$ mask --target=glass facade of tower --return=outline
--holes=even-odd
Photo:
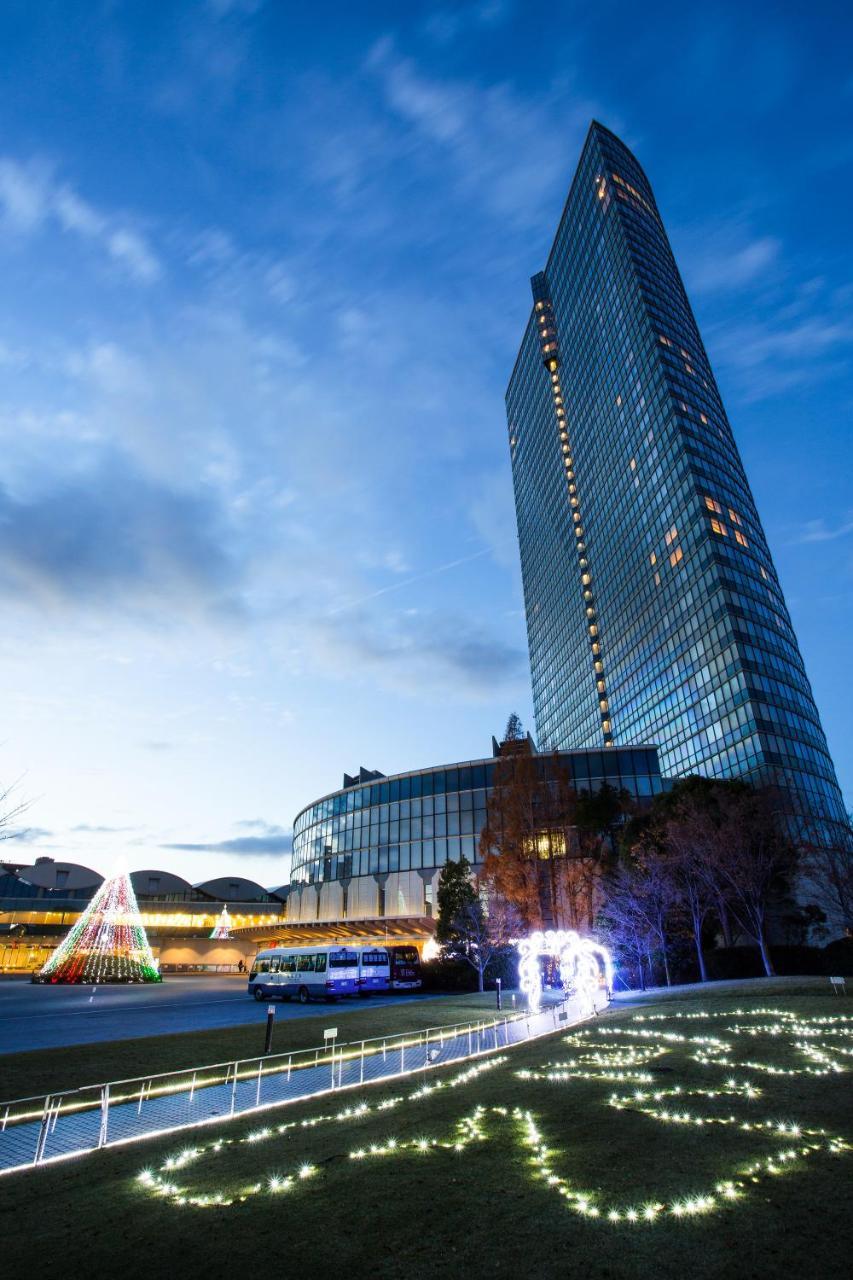
[[[507,393],[507,412],[539,748],[564,749],[655,741],[662,771],[670,775],[746,776],[783,785],[803,819],[833,824],[844,819],[842,798],[792,625],[729,423],[648,181],[633,155],[611,132],[592,124],[545,270],[533,278],[533,307]]]

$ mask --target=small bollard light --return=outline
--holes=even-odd
[[[514,1010],[516,1006],[516,995],[517,994],[513,993],[511,998],[512,1000],[512,1006]]]
[[[267,1008],[267,1017],[264,1055],[268,1055],[271,1051],[273,1034],[273,1030],[275,1018],[275,1005],[269,1004]]]
[[[501,1011],[502,1005],[502,980],[498,977],[496,980],[496,1008]]]

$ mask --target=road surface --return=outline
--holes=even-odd
[[[131,986],[41,986],[19,978],[0,978],[0,1053],[6,1053],[256,1023],[265,1023],[267,1002],[257,1002],[246,993],[246,977],[219,976],[167,977],[162,984]],[[398,994],[371,997],[369,1001],[354,999],[338,1001],[333,1007],[317,1001],[303,1006],[295,1002],[275,1001],[277,1021],[334,1011],[334,1022],[354,1009],[425,998],[422,994]]]

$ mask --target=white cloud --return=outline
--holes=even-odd
[[[824,519],[817,519],[806,522],[799,534],[791,540],[796,543],[811,543],[833,541],[853,533],[853,519],[847,519],[834,528],[828,528]]]
[[[66,184],[56,184],[46,166],[34,160],[24,164],[9,158],[0,158],[0,215],[10,229],[20,234],[33,234],[52,224],[64,233],[76,236],[97,246],[131,276],[142,283],[151,283],[161,275],[161,264],[142,233],[124,224],[117,218],[98,210]]]

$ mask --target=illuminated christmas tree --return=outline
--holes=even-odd
[[[162,980],[149,945],[129,875],[125,871],[105,880],[74,926],[34,979],[39,982],[60,984],[119,983],[154,983]]]
[[[222,940],[231,938],[231,919],[227,910],[227,906],[224,905],[221,913],[213,930],[210,935],[210,939]]]

